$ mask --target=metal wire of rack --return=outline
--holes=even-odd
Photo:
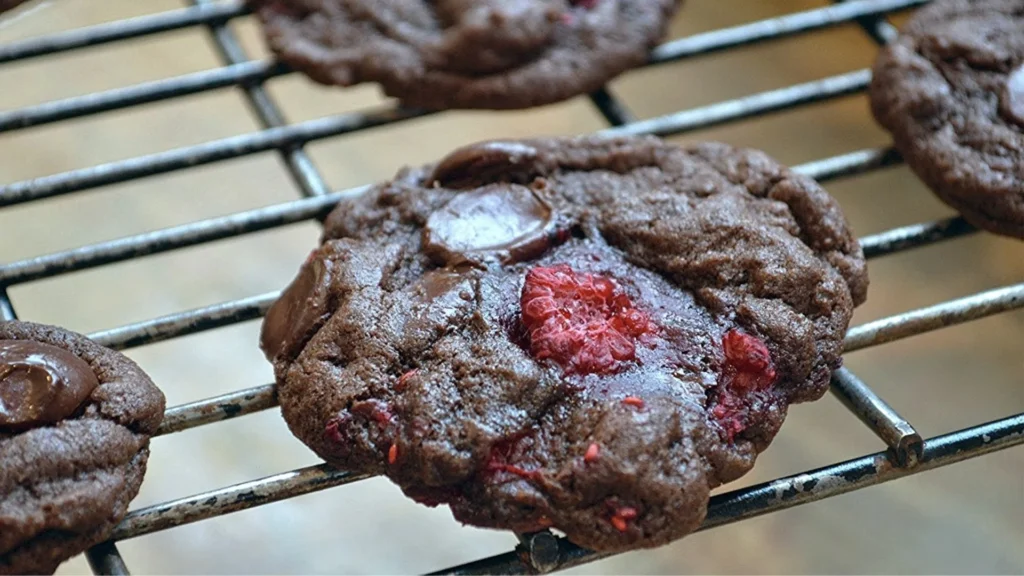
[[[431,114],[421,110],[381,107],[288,125],[262,83],[293,72],[278,62],[249,60],[227,23],[249,13],[239,1],[192,0],[186,8],[39,37],[0,46],[0,65],[190,27],[206,27],[219,52],[223,67],[0,113],[0,133],[81,117],[232,86],[240,87],[262,130],[238,136],[0,186],[0,208],[273,150],[280,154],[301,199],[0,265],[0,319],[17,319],[6,287],[81,270],[324,217],[340,199],[363,191],[365,187],[332,192],[303,147],[307,143]],[[831,391],[886,444],[883,451],[713,497],[702,530],[856,490],[1024,443],[1024,413],[926,440],[851,371],[842,368],[833,375]],[[115,542],[361,480],[367,477],[319,464],[131,511],[107,541],[86,553],[96,574],[129,574]],[[673,135],[863,92],[871,78],[865,69],[640,121],[607,88],[590,95],[590,100],[610,125],[607,133]],[[896,36],[885,15],[923,5],[927,0],[835,0],[833,5],[672,40],[654,49],[648,65],[658,65],[854,22],[880,44]],[[1024,283],[998,288],[853,327],[847,333],[845,351],[850,352],[1024,307]],[[274,292],[181,312],[90,334],[100,344],[123,350],[260,318],[278,295]],[[545,531],[519,535],[520,545],[513,551],[442,571],[455,574],[548,572],[604,558]],[[274,384],[265,384],[169,408],[158,435],[168,434],[276,407]],[[904,226],[860,239],[868,259],[970,235],[976,230],[959,217]],[[902,161],[892,149],[859,150],[797,166],[796,170],[823,182],[868,172]]]

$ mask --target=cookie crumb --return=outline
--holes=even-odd
[[[773,385],[777,377],[776,371],[769,351],[763,341],[756,337],[733,328],[723,338],[723,345],[725,360],[718,390],[718,398],[710,414],[717,420],[729,442],[733,441],[737,435],[748,427],[748,417],[751,407],[759,393],[765,391]]]

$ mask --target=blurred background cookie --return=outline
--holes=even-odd
[[[877,120],[893,134],[896,146],[910,167],[948,204],[959,211],[970,223],[989,231],[1024,239],[1024,0],[937,0],[919,10],[902,30],[898,39],[882,50],[874,67],[870,93],[872,109]]]
[[[397,97],[406,105],[431,109],[463,108],[516,109],[551,103],[593,91],[622,72],[646,62],[650,50],[664,34],[680,0],[248,0],[262,20],[268,43],[281,59],[321,83],[348,86],[364,82],[378,82],[387,95]]]

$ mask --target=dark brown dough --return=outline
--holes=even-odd
[[[868,281],[863,254],[837,203],[812,180],[789,171],[760,152],[711,143],[682,148],[654,138],[585,138],[483,143],[454,152],[436,166],[407,170],[359,198],[343,201],[327,219],[323,242],[268,314],[260,343],[275,367],[283,413],[293,433],[329,463],[350,471],[386,474],[414,499],[430,505],[446,503],[462,523],[523,531],[554,525],[578,544],[602,551],[657,546],[691,532],[703,520],[711,488],[745,474],[779,429],[790,403],[819,399],[840,361],[843,339],[854,306],[865,300]],[[563,301],[568,321],[582,321],[589,339],[575,340],[576,331],[535,332],[534,317],[554,318],[532,295],[545,293],[547,279],[573,276],[582,283]],[[594,300],[596,292],[614,290],[614,297]]]
[[[22,4],[28,0],[0,0],[0,13],[10,10]]]
[[[957,210],[973,225],[1000,234],[1024,238],[1024,0],[937,0],[917,11],[895,42],[883,49],[876,63],[870,90],[871,107],[877,120],[892,133],[896,147],[916,174],[946,203]]]
[[[551,103],[596,90],[618,74],[646,62],[649,51],[664,34],[669,20],[682,0],[248,0],[262,21],[270,47],[281,59],[320,83],[346,86],[366,82],[379,82],[386,94],[400,99],[406,105],[430,109],[467,108],[504,109],[526,108]]]
[[[25,322],[0,322],[0,341],[37,342],[63,349],[85,362],[99,381],[82,405],[57,423],[37,423],[28,430],[11,430],[0,427],[0,574],[53,573],[61,562],[106,539],[127,511],[128,504],[137,494],[145,472],[149,451],[149,439],[163,419],[165,401],[162,393],[136,364],[121,354],[64,329]],[[64,403],[70,410],[75,402]]]

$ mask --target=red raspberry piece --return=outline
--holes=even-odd
[[[727,392],[722,392],[719,396],[717,405],[712,409],[711,414],[718,422],[722,430],[731,443],[736,435],[742,432],[746,427],[746,407],[740,398]]]
[[[588,374],[609,374],[615,372],[622,363],[635,360],[635,345],[637,341],[644,342],[657,333],[657,327],[644,312],[636,308],[630,298],[620,291],[613,280],[599,275],[578,273],[568,266],[562,264],[549,267],[535,267],[528,272],[521,295],[522,321],[530,340],[530,351],[537,360],[552,359],[569,373]]]
[[[760,339],[734,329],[727,332],[723,339],[723,344],[726,360],[726,367],[734,372],[738,378],[734,380],[733,387],[748,390],[757,390],[766,388],[774,382],[776,375],[769,351],[766,346]]]
[[[717,402],[710,413],[718,422],[730,442],[748,426],[749,409],[758,396],[773,385],[777,376],[769,351],[762,340],[733,328],[723,338],[725,362],[719,384]]]
[[[626,532],[628,528],[627,521],[623,517],[619,516],[612,516],[610,520],[612,524],[618,531],[622,532]]]
[[[382,426],[390,424],[396,417],[390,410],[389,404],[375,399],[371,399],[353,404],[351,411],[362,416],[372,419]]]
[[[484,467],[484,471],[488,476],[492,476],[496,473],[503,472],[515,475],[527,480],[537,480],[542,478],[542,472],[535,470],[528,470],[514,464],[511,462],[522,452],[520,444],[527,435],[526,433],[496,442],[491,448],[489,457]]]
[[[632,507],[620,507],[615,509],[609,520],[610,522],[618,531],[623,532],[627,531],[629,522],[637,518],[638,516],[638,511]]]
[[[334,418],[328,421],[325,427],[324,434],[325,438],[335,443],[340,444],[345,443],[345,438],[340,429],[343,423],[341,417],[337,418]]]

